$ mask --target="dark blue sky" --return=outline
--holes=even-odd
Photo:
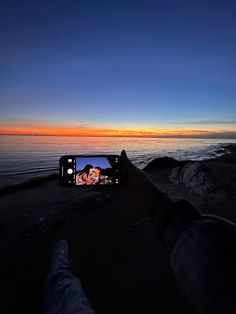
[[[167,129],[171,128],[236,130],[236,5],[235,1],[163,1],[129,1],[97,1],[93,0],[75,1],[8,1],[1,1],[0,20],[1,45],[0,54],[0,91],[1,119],[3,124],[13,126],[40,124],[72,126],[83,125],[95,127],[157,129]]]
[[[100,167],[105,169],[107,168],[111,168],[111,165],[106,157],[95,157],[91,158],[87,157],[79,157],[81,158],[76,158],[76,170],[79,171],[83,170],[85,166],[89,164],[95,167]]]

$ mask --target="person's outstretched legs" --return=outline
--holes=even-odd
[[[69,270],[68,259],[68,245],[66,240],[60,240],[55,246],[53,251],[50,270],[46,282],[44,295],[43,314],[95,314],[88,299],[85,294],[80,283],[79,279],[72,274]]]

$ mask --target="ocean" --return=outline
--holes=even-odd
[[[137,167],[142,168],[152,160],[158,157],[169,156],[181,160],[187,159],[192,160],[201,160],[216,157],[220,155],[219,148],[231,143],[236,143],[236,139],[200,139],[178,138],[146,138],[112,137],[76,137],[54,136],[22,136],[0,135],[0,187],[6,185],[18,183],[22,182],[36,176],[43,176],[58,171],[58,163],[61,156],[67,154],[120,154],[121,150],[125,149],[130,159]]]

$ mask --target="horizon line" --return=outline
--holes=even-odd
[[[227,136],[223,134],[215,134],[195,135],[190,135],[192,134],[186,135],[187,134],[181,135],[153,135],[70,135],[50,134],[40,134],[34,133],[30,134],[30,133],[23,134],[15,133],[16,134],[8,133],[2,133],[0,136],[37,136],[54,137],[52,136],[59,137],[94,137],[121,138],[181,138],[202,139],[236,139],[236,135],[232,134],[231,137]]]

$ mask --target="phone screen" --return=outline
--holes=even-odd
[[[60,183],[63,185],[81,186],[104,185],[119,185],[121,180],[121,173],[120,156],[115,155],[81,156],[65,156],[61,157],[60,162]]]

